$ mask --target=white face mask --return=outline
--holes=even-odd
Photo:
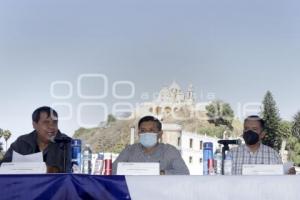
[[[143,133],[139,134],[139,140],[142,145],[147,148],[149,148],[155,146],[157,143],[157,139],[158,135],[157,133],[147,132],[148,133]]]

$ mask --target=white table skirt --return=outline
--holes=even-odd
[[[130,194],[133,200],[160,200],[158,199],[167,200],[197,200],[201,199],[206,200],[300,200],[300,176],[294,175],[286,176],[126,176],[127,184],[129,188]]]

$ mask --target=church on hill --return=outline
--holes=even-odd
[[[170,86],[163,87],[158,94],[156,99],[151,102],[145,102],[140,105],[137,109],[135,113],[134,113],[136,117],[147,115],[152,115],[156,116],[161,119],[163,119],[170,116],[174,118],[180,118],[188,116],[193,116],[196,111],[196,97],[192,83],[188,87],[186,91],[182,90],[180,86],[174,81]]]

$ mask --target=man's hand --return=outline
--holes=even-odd
[[[288,171],[288,174],[291,175],[295,175],[296,173],[295,167],[291,167]]]
[[[165,175],[165,171],[163,170],[161,170],[160,173],[160,175]]]
[[[59,171],[60,173],[59,168],[52,166],[47,166],[47,173],[59,173]]]

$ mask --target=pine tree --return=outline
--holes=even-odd
[[[280,122],[281,120],[279,115],[279,111],[276,105],[276,103],[271,92],[267,91],[263,101],[263,108],[262,117],[265,121],[265,129],[266,135],[263,140],[262,143],[273,148],[278,151],[280,150],[282,141],[282,137],[280,133]]]

